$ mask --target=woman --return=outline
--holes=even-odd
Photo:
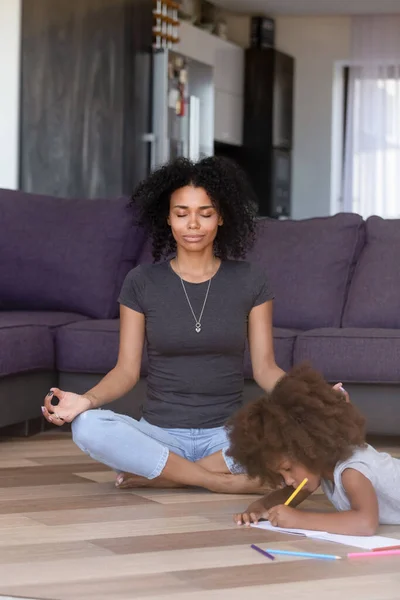
[[[138,266],[127,275],[120,296],[120,343],[117,365],[93,388],[82,396],[53,388],[46,397],[43,412],[46,419],[56,425],[71,421],[74,442],[85,452],[118,472],[117,485],[121,487],[149,486],[162,487],[200,486],[216,492],[235,493],[260,492],[259,482],[248,478],[224,452],[229,448],[224,423],[241,404],[243,385],[243,360],[245,341],[248,336],[254,379],[268,393],[284,373],[275,363],[272,330],[272,292],[260,267],[241,260],[253,241],[255,225],[255,202],[251,191],[242,173],[227,159],[211,157],[194,164],[183,158],[154,171],[135,191],[132,203],[140,209],[141,222],[153,240],[153,254],[156,264]],[[125,395],[139,380],[143,345],[146,338],[148,355],[148,398],[141,421],[98,408]],[[157,262],[175,252],[173,260]],[[52,394],[58,398],[57,407],[52,404]]]

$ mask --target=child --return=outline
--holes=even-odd
[[[268,495],[250,505],[245,512],[234,517],[238,524],[257,523],[260,518],[268,519],[272,525],[287,528],[297,528],[349,535],[374,535],[379,524],[400,524],[400,461],[385,453],[381,453],[365,443],[364,419],[353,405],[338,391],[331,388],[320,375],[307,366],[295,368],[280,380],[270,395],[248,404],[232,417],[228,424],[230,443],[229,455],[246,470],[250,477],[259,477],[276,489]],[[294,508],[320,487],[339,512],[331,513],[301,511]],[[291,493],[306,477],[309,481],[290,506],[283,505]]]

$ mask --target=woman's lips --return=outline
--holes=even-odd
[[[202,235],[186,235],[182,237],[185,241],[191,243],[195,243],[200,241],[205,237]]]

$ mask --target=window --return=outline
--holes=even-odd
[[[346,108],[345,129],[343,197],[344,210],[359,213],[365,218],[373,214],[388,218],[400,218],[400,66],[386,65],[351,66],[346,70],[349,82],[345,86],[345,104]]]

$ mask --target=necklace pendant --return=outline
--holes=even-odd
[[[201,325],[198,321],[195,326],[195,329],[196,333],[200,333],[201,331]]]

